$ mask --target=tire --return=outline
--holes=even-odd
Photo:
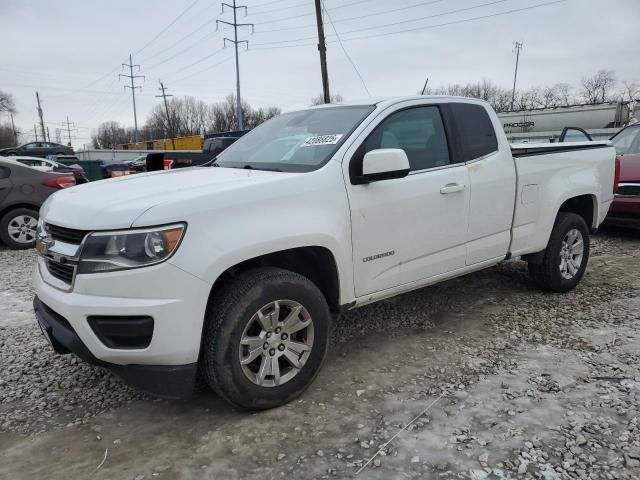
[[[0,239],[6,245],[12,248],[19,249],[34,248],[36,237],[36,228],[39,215],[37,210],[26,208],[19,208],[6,213],[0,220]]]
[[[566,292],[573,289],[577,286],[585,272],[589,257],[590,250],[589,229],[583,217],[573,213],[560,212],[557,217],[541,264],[529,264],[529,274],[538,287],[543,290],[557,292]]]
[[[262,410],[277,407],[287,403],[301,395],[315,379],[326,355],[331,324],[331,315],[325,298],[318,288],[306,277],[290,271],[274,268],[260,268],[240,275],[230,282],[210,304],[206,315],[200,365],[203,377],[210,387],[229,403],[237,407],[250,410]],[[270,366],[275,362],[278,366],[279,379],[263,365]],[[271,324],[277,301],[279,322]],[[255,359],[245,365],[241,365],[241,355],[247,362],[257,352]],[[240,346],[242,337],[252,345]],[[300,368],[295,368],[289,359],[293,357]],[[309,350],[301,351],[304,343],[310,344]],[[304,324],[308,325],[297,331],[292,330]],[[270,326],[265,329],[263,321]],[[257,312],[262,312],[262,321]]]

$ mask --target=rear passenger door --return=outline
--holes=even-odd
[[[447,273],[464,267],[469,195],[466,165],[453,163],[449,148],[449,137],[439,105],[417,105],[395,111],[365,130],[355,153],[350,157],[348,179],[358,178],[362,171],[362,159],[365,153],[376,149],[397,148],[404,150],[410,162],[410,174],[403,178],[377,181],[364,185],[351,183],[347,185],[351,215],[353,245],[354,279],[357,297]]]
[[[511,239],[511,229],[515,204],[516,176],[515,167],[509,145],[505,143],[500,146],[496,132],[501,126],[493,112],[489,113],[483,104],[451,102],[447,108],[456,131],[457,139],[456,145],[459,161],[463,162],[468,172],[470,188],[466,265],[470,265],[502,257],[507,254]]]
[[[12,187],[12,183],[9,177],[10,177],[11,172],[9,168],[4,166],[0,166],[0,209],[2,206],[2,201],[8,196],[10,192]]]

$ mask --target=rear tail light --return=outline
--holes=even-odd
[[[50,178],[42,181],[42,185],[43,185],[55,188],[65,188],[76,185],[76,181],[74,176],[55,176],[57,177]]]
[[[616,154],[615,163],[614,179],[613,186],[613,192],[614,194],[618,192],[620,176],[620,157]]]

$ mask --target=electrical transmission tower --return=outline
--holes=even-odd
[[[236,6],[236,0],[233,0],[233,4],[222,3],[222,13],[224,13],[224,8],[225,6],[233,10],[233,23],[222,20],[216,20],[216,30],[220,23],[232,26],[234,30],[234,39],[224,38],[223,45],[226,46],[227,42],[233,43],[235,48],[236,74],[236,113],[238,121],[238,130],[243,130],[244,128],[241,104],[240,85],[239,63],[238,52],[238,44],[244,43],[248,50],[248,41],[244,40],[238,41],[238,36],[237,31],[238,27],[245,27],[250,26],[253,34],[254,28],[254,24],[248,23],[237,23],[237,9],[244,9],[245,17],[247,14],[247,6]]]
[[[132,93],[133,106],[134,118],[134,137],[135,143],[138,143],[138,130],[137,117],[135,97],[135,89],[137,88],[141,90],[141,86],[135,85],[135,79],[140,78],[145,79],[145,76],[141,75],[134,75],[134,68],[137,68],[140,72],[140,65],[133,64],[132,57],[130,53],[130,60],[128,64],[123,63],[122,68],[128,67],[130,72],[129,74],[119,74],[119,79],[122,77],[130,79],[131,85],[124,85],[124,89],[130,88]]]
[[[516,60],[514,78],[512,96],[511,104],[511,108],[509,109],[513,110],[515,101],[516,84],[518,68],[519,59],[519,55],[523,45],[523,43],[521,42],[516,41],[515,43],[514,41],[514,50],[516,54]]]
[[[73,123],[69,121],[69,117],[67,115],[66,120],[67,118],[66,122],[63,122],[61,123],[67,127],[68,139],[68,143],[70,147],[71,145],[71,128],[74,124]]]
[[[167,87],[165,87],[162,81],[159,81],[160,85],[158,89],[162,92],[161,95],[156,95],[155,98],[163,98],[167,120],[167,123],[169,131],[169,135],[171,138],[173,148],[175,151],[175,131],[172,124],[171,118],[169,112],[167,101],[167,97],[172,97],[172,94],[167,94],[166,91]]]

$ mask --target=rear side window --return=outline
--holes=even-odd
[[[473,160],[482,157],[498,150],[497,140],[494,128],[490,118],[485,108],[479,105],[458,103],[449,104],[459,136],[460,142],[460,161],[464,162]]]
[[[2,166],[0,166],[0,179],[8,178],[9,177],[11,172],[9,168]]]

